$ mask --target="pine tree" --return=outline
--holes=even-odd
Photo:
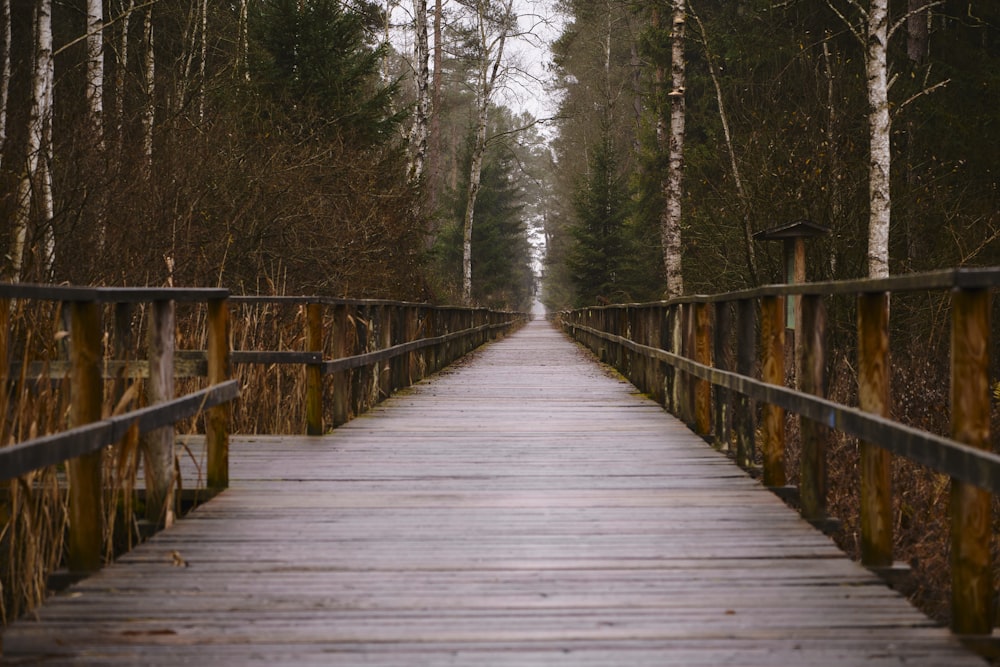
[[[604,125],[601,141],[593,152],[587,177],[575,194],[574,207],[577,220],[571,231],[576,243],[568,258],[571,278],[575,288],[577,306],[591,305],[603,300],[620,302],[627,295],[628,287],[623,281],[626,258],[626,228],[628,194],[626,186],[618,172],[616,159],[607,125]]]
[[[264,93],[286,112],[293,123],[338,131],[341,137],[366,145],[383,143],[394,137],[395,131],[406,111],[391,112],[393,96],[397,93],[398,83],[383,84],[377,79],[383,50],[369,47],[362,15],[345,10],[339,0],[265,0],[252,26],[257,33],[260,50],[257,71],[252,78]]]

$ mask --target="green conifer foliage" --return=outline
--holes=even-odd
[[[606,125],[602,133],[602,139],[592,154],[589,171],[575,195],[574,208],[577,220],[571,231],[576,243],[568,258],[571,279],[576,291],[577,306],[591,305],[603,300],[614,302],[627,300],[628,288],[623,279],[626,260],[626,233],[625,226],[628,210],[628,193],[625,184],[618,173],[617,162]]]
[[[405,116],[405,111],[392,112],[392,100],[399,90],[396,82],[386,85],[380,82],[378,75],[384,48],[372,48],[368,43],[362,15],[346,10],[338,0],[264,0],[253,25],[259,47],[255,78],[261,91],[280,105],[291,118],[323,128],[335,128],[341,136],[367,144],[380,144],[393,137],[394,130]]]

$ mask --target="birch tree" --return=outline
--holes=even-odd
[[[489,108],[500,79],[505,74],[504,61],[504,51],[507,40],[515,31],[517,23],[513,8],[513,0],[467,0],[463,3],[472,13],[471,45],[475,60],[476,112],[474,138],[463,228],[463,301],[470,305],[472,297],[472,238],[475,204],[480,188],[483,159],[486,149]]]
[[[428,148],[428,128],[430,112],[429,83],[430,78],[429,61],[429,45],[427,0],[414,0],[413,5],[415,37],[414,44],[414,62],[416,95],[415,114],[410,134],[411,159],[409,173],[411,182],[419,183],[423,177]]]
[[[909,2],[907,14],[895,24],[890,25],[889,0],[871,0],[864,7],[859,0],[849,0],[851,5],[861,18],[860,24],[853,23],[833,0],[827,0],[828,4],[848,26],[865,50],[865,62],[870,154],[869,159],[869,217],[867,259],[868,276],[872,278],[889,276],[889,234],[891,218],[891,201],[890,180],[892,161],[891,141],[892,127],[889,96],[891,82],[889,76],[888,49],[889,41],[896,30],[938,2]],[[948,83],[944,81],[925,89],[921,95]],[[896,108],[900,109],[915,98],[911,99]]]
[[[0,0],[0,31],[2,31],[3,49],[0,53],[0,167],[2,167],[7,137],[7,109],[12,71],[11,64],[11,19],[10,0]]]
[[[666,94],[669,101],[670,119],[667,140],[668,165],[666,177],[663,184],[664,202],[660,228],[666,283],[666,298],[673,298],[683,294],[683,283],[681,253],[681,223],[683,188],[685,126],[686,116],[686,59],[684,49],[686,14],[685,0],[674,0],[671,21],[671,72],[670,91]]]
[[[144,43],[143,78],[143,83],[145,95],[145,105],[142,118],[142,153],[146,179],[152,178],[153,140],[156,101],[155,96],[155,59],[153,14],[154,4],[150,4],[146,7],[143,28]]]
[[[12,280],[17,281],[23,279],[33,210],[37,212],[40,222],[42,259],[46,274],[51,269],[54,252],[54,238],[51,227],[53,209],[51,180],[51,172],[47,166],[50,158],[52,85],[53,77],[52,0],[38,0],[35,6],[34,25],[34,47],[31,83],[31,107],[28,126],[25,165],[18,185],[11,251]]]

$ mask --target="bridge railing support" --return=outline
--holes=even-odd
[[[301,366],[305,368],[302,398],[304,429],[308,435],[322,435],[329,425],[341,425],[391,394],[446,366],[485,343],[511,331],[527,321],[527,314],[486,309],[443,307],[392,301],[335,299],[324,297],[288,297],[240,296],[230,299],[245,309],[259,308],[274,318],[281,318],[282,306],[297,308],[304,318],[303,350],[238,350],[233,353],[233,363],[240,366],[263,365],[276,367]],[[295,339],[297,330],[293,327],[283,335]],[[259,318],[247,316],[248,320],[256,322]]]
[[[66,565],[70,573],[86,573],[100,569],[106,554],[104,463],[108,446],[120,449],[128,434],[134,433],[142,444],[147,519],[156,526],[171,522],[176,510],[174,465],[175,423],[208,411],[207,421],[216,441],[226,441],[228,430],[225,408],[238,394],[238,385],[229,379],[224,361],[228,354],[228,338],[223,336],[213,355],[209,387],[175,397],[175,301],[209,303],[209,320],[219,320],[225,310],[226,290],[135,288],[84,288],[46,285],[0,284],[0,362],[5,410],[16,419],[8,403],[12,379],[39,387],[68,377],[70,429],[0,448],[0,479],[9,480],[65,462],[68,482],[66,491],[68,500]],[[23,359],[11,363],[12,339],[10,308],[17,301],[22,308],[50,302],[69,314],[68,363],[56,359],[33,361],[32,337],[49,338],[41,332],[19,331],[16,344],[22,347]],[[132,336],[133,306],[142,304],[147,310],[148,358],[142,362],[128,360]],[[137,377],[146,377],[147,407],[128,411],[126,386]],[[112,402],[118,404],[118,411],[105,415],[105,384],[110,382]],[[210,458],[210,466],[215,466],[214,482],[226,477],[217,460]],[[114,342],[107,347],[120,357],[116,359],[106,358],[105,337]],[[105,308],[111,311],[110,327],[105,328]],[[8,370],[12,364],[20,370],[16,375]]]
[[[688,297],[652,304],[595,307],[560,314],[559,320],[566,331],[644,387],[649,379],[643,368],[656,364],[666,407],[702,435],[712,431],[717,448],[733,451],[737,464],[752,469],[757,455],[755,405],[760,404],[763,421],[760,444],[763,484],[776,488],[785,486],[785,413],[798,415],[801,447],[798,497],[804,517],[820,526],[828,523],[827,441],[834,430],[860,440],[861,558],[864,564],[889,576],[893,571],[891,456],[901,456],[951,478],[952,630],[963,635],[990,635],[995,615],[991,508],[994,495],[1000,494],[1000,455],[991,451],[990,420],[992,393],[989,377],[992,291],[1000,287],[1000,268],[960,269],[882,279],[771,286],[727,294]],[[952,291],[951,375],[951,439],[893,422],[889,417],[889,305],[890,293]],[[826,399],[826,299],[835,296],[854,297],[857,303],[858,407],[839,404]],[[785,363],[785,299],[799,299],[797,358],[790,364]],[[789,366],[797,370],[795,388],[787,386],[786,370]],[[714,393],[714,401],[706,401],[706,386]],[[641,310],[657,319],[651,326]],[[714,425],[706,417],[714,407]]]

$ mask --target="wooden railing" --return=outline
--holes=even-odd
[[[893,537],[890,454],[903,457],[951,477],[952,629],[962,635],[990,635],[994,619],[991,494],[1000,494],[1000,457],[991,451],[990,434],[991,289],[1000,286],[1000,268],[946,271],[881,279],[771,286],[727,294],[687,297],[667,302],[586,308],[559,314],[561,326],[702,434],[733,453],[738,464],[749,467],[759,445],[765,486],[785,486],[785,412],[798,415],[801,441],[799,492],[802,516],[819,524],[827,518],[827,428],[857,437],[861,442],[860,486],[861,560],[872,569],[891,568]],[[889,294],[951,291],[951,439],[889,420]],[[826,302],[836,296],[856,299],[858,407],[852,407],[826,399]],[[786,299],[795,299],[796,355],[786,360]],[[786,364],[795,363],[798,390],[786,387]],[[759,403],[762,424],[755,423]]]
[[[232,297],[226,289],[91,288],[0,283],[0,394],[9,420],[11,388],[23,383],[58,382],[70,393],[70,429],[0,448],[0,482],[66,461],[69,513],[67,566],[72,573],[99,570],[104,552],[102,451],[137,430],[143,439],[147,516],[162,524],[174,501],[175,423],[204,413],[207,457],[206,483],[210,492],[226,488],[229,482],[229,438],[231,402],[239,396],[239,382],[231,378],[233,365],[305,365],[306,431],[314,436],[323,433],[325,407],[330,406],[330,425],[339,425],[377,400],[440,369],[484,343],[514,329],[526,320],[525,314],[380,301],[358,301],[308,297]],[[270,304],[300,305],[306,312],[305,350],[231,350],[231,308],[252,308]],[[11,340],[11,306],[31,302],[58,303],[67,330],[56,335],[66,342],[68,359],[31,360],[28,349],[13,349],[23,342]],[[125,381],[146,377],[147,407],[106,418],[106,398],[105,380]],[[205,305],[206,350],[174,350],[177,333],[203,318],[177,322],[177,303]],[[145,307],[148,336],[148,359],[130,360],[136,305]],[[175,398],[174,379],[207,376],[209,386]],[[323,377],[332,375],[333,394],[326,400]]]
[[[303,309],[305,322],[304,351],[233,351],[234,364],[305,365],[306,379],[302,402],[305,406],[305,431],[311,435],[322,434],[327,427],[343,424],[354,414],[363,412],[380,399],[443,368],[482,344],[516,328],[526,321],[526,314],[475,308],[448,307],[375,300],[351,300],[316,297],[257,297],[241,296],[232,298],[234,309],[254,309],[291,306]],[[323,382],[329,376],[332,383]]]
[[[102,449],[122,440],[132,428],[144,438],[146,454],[145,473],[147,514],[163,521],[168,515],[174,481],[174,423],[206,411],[207,484],[218,489],[226,485],[228,461],[228,403],[239,395],[237,382],[229,379],[229,367],[227,289],[90,288],[8,284],[0,286],[0,371],[4,396],[9,396],[9,382],[26,368],[24,360],[10,372],[10,316],[12,299],[59,302],[68,318],[70,430],[0,448],[0,480],[8,480],[45,467],[67,462],[69,521],[67,564],[70,571],[83,572],[99,569],[104,554]],[[147,380],[148,407],[105,418],[102,414],[104,403],[104,341],[107,330],[103,315],[104,306],[112,307],[115,346],[124,358],[131,345],[132,309],[139,304],[149,305]],[[176,302],[206,303],[208,310],[207,388],[175,399],[173,374]],[[121,372],[129,362],[116,364]]]

